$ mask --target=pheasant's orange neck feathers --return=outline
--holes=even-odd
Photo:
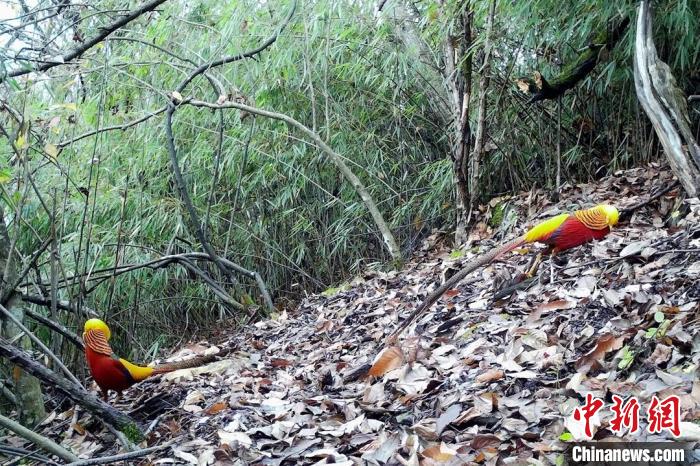
[[[100,330],[87,330],[83,335],[84,340],[86,345],[95,352],[101,354],[108,356],[112,356],[113,352],[110,346],[104,333]]]
[[[574,212],[575,217],[588,228],[595,230],[602,230],[610,226],[608,216],[601,205],[595,207]]]

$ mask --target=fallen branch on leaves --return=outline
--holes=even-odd
[[[155,446],[115,455],[101,457],[81,460],[78,460],[70,463],[66,466],[88,466],[104,464],[112,464],[123,461],[137,458],[169,448],[174,442],[173,440],[162,445]]]
[[[0,425],[32,443],[43,450],[52,454],[67,462],[72,462],[79,461],[79,458],[74,454],[52,440],[43,436],[0,414]]]
[[[63,392],[77,404],[83,407],[97,418],[123,432],[128,432],[130,436],[140,436],[140,429],[135,421],[128,416],[101,400],[83,388],[58,375],[35,360],[29,353],[14,346],[4,339],[0,337],[0,355],[49,386],[56,388]]]
[[[629,217],[635,211],[647,205],[665,195],[677,187],[679,183],[676,179],[668,185],[658,190],[653,192],[647,199],[631,206],[624,208],[620,210],[620,220],[625,219]]]

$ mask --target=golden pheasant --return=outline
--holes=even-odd
[[[531,228],[523,235],[478,257],[464,266],[461,270],[451,277],[441,286],[427,297],[421,304],[399,327],[389,338],[389,341],[395,341],[399,334],[424,312],[448,290],[477,268],[489,263],[501,255],[528,243],[540,242],[549,246],[548,251],[552,254],[581,245],[590,241],[602,239],[619,220],[619,212],[613,205],[602,204],[591,208],[577,211],[571,214],[567,213],[561,214],[544,221]]]
[[[139,366],[115,355],[108,342],[111,337],[111,332],[108,326],[101,320],[94,318],[85,322],[83,337],[87,362],[92,376],[102,392],[102,399],[107,400],[109,390],[117,391],[118,396],[124,390],[136,383],[154,375],[170,372],[180,369],[196,367],[212,360],[211,356],[195,358],[179,362],[160,365],[149,367]]]

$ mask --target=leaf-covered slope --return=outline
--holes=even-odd
[[[386,357],[396,368],[377,378],[366,374],[391,330],[438,285],[442,276],[479,253],[519,233],[536,219],[523,221],[497,242],[487,224],[496,207],[483,214],[484,223],[475,230],[473,248],[460,255],[434,243],[438,235],[428,239],[424,251],[401,271],[368,272],[334,294],[309,296],[297,309],[256,324],[246,331],[217,343],[220,348],[235,347],[234,353],[208,367],[177,372],[133,388],[118,405],[149,426],[148,445],[176,439],[174,446],[149,457],[181,464],[437,464],[496,464],[498,458],[516,463],[554,464],[570,439],[582,435],[570,415],[589,393],[609,402],[612,394],[639,398],[642,431],[627,439],[669,439],[669,434],[653,435],[646,433],[645,410],[652,396],[679,395],[685,431],[698,442],[697,421],[700,414],[700,385],[696,378],[700,354],[699,314],[700,290],[700,202],[695,198],[678,205],[674,192],[638,210],[603,241],[573,250],[555,261],[553,282],[547,261],[540,267],[536,281],[495,302],[492,295],[529,266],[531,255],[511,254],[475,273],[449,292],[400,339],[400,348]],[[539,193],[527,193],[508,201],[523,218],[533,211],[547,215],[608,200],[622,208],[640,202],[655,188],[671,182],[667,169],[649,167],[619,173],[596,184],[567,187],[559,204],[549,205]],[[104,435],[71,433],[63,442],[79,451],[95,454],[105,448]],[[612,436],[607,408],[594,428],[596,440]],[[211,345],[199,343],[193,349],[199,353]]]

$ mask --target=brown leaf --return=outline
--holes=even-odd
[[[535,309],[539,311],[545,310],[554,311],[558,310],[571,309],[577,306],[574,301],[564,300],[555,300],[547,303],[543,303]]]
[[[448,289],[444,294],[445,297],[450,298],[454,297],[460,294],[460,291],[457,289]]]
[[[626,334],[616,337],[610,334],[605,334],[600,337],[597,342],[595,347],[576,362],[576,367],[579,372],[586,373],[593,367],[599,365],[604,359],[607,353],[618,350],[622,347],[627,338]]]
[[[422,453],[423,456],[439,462],[444,462],[448,461],[456,455],[457,451],[448,447],[443,443],[435,444],[423,450]]]
[[[385,349],[378,355],[368,373],[371,376],[379,377],[399,367],[403,364],[404,358],[403,352],[399,347],[393,346]]]
[[[472,439],[471,446],[474,450],[479,450],[488,447],[492,447],[501,445],[502,441],[499,437],[493,434],[485,434],[481,435],[477,435]]]
[[[170,419],[164,422],[165,426],[171,434],[176,434],[180,432],[181,430],[181,426],[178,421],[174,419]]]
[[[205,412],[207,414],[213,415],[218,413],[227,408],[228,408],[228,403],[224,401],[222,401],[213,404],[206,409]]]
[[[520,90],[525,93],[529,92],[529,82],[525,79],[519,79],[515,81],[517,85]]]
[[[504,376],[504,372],[499,369],[490,369],[478,375],[475,380],[480,383],[487,383],[502,379]]]
[[[81,424],[76,422],[77,423],[73,423],[71,427],[80,435],[85,435],[86,432],[84,427]]]
[[[251,344],[255,349],[260,350],[265,348],[266,346],[266,345],[263,341],[255,339],[257,340],[251,340]]]
[[[287,367],[293,364],[291,361],[281,358],[272,358],[270,361],[271,366],[276,367],[283,367],[281,368]]]

